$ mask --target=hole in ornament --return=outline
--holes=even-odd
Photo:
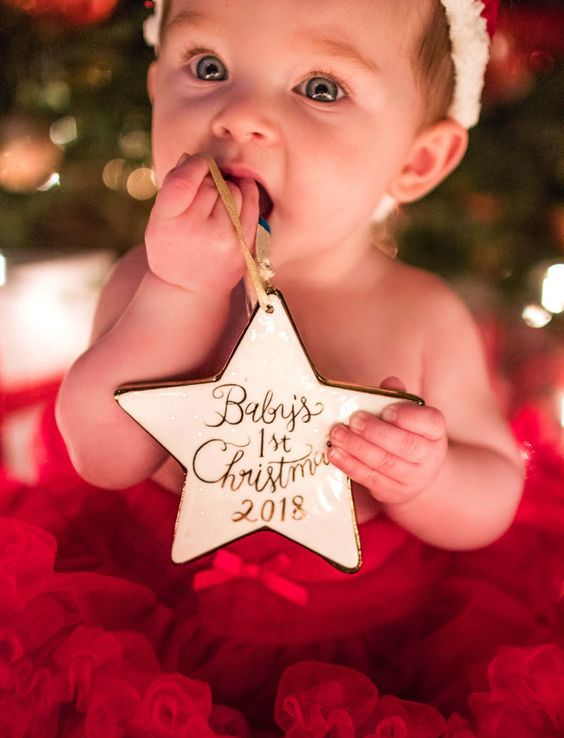
[[[268,314],[272,314],[274,312],[274,308],[273,305],[269,304],[267,304],[265,308],[265,309]]]

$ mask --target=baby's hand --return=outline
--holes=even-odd
[[[149,268],[160,279],[185,289],[198,291],[215,290],[230,291],[245,274],[245,262],[232,222],[213,182],[206,162],[201,156],[184,154],[176,166],[167,174],[159,191],[146,229],[145,240]],[[235,201],[247,243],[252,250],[256,231],[259,212],[257,184],[252,178],[241,178],[235,183],[227,182]]]
[[[349,427],[340,423],[332,429],[330,437],[332,446],[328,450],[328,459],[356,482],[366,487],[375,498],[384,503],[399,503],[414,499],[435,477],[443,464],[447,450],[447,438],[444,418],[441,412],[434,408],[407,403],[394,403],[385,408],[381,418],[364,412],[355,413],[351,416]],[[391,378],[382,383],[382,387],[404,390],[403,385],[398,386],[398,380]]]

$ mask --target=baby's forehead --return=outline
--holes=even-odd
[[[387,31],[393,41],[389,49],[400,54],[412,46],[411,41],[424,25],[435,0],[349,0],[269,0],[257,3],[257,0],[226,0],[222,4],[211,3],[201,0],[165,0],[162,6],[161,37],[171,28],[180,26],[212,29],[223,35],[228,35],[233,28],[233,20],[237,21],[237,32],[242,26],[250,32],[264,32],[264,25],[268,25],[268,35],[273,41],[278,37],[316,44],[319,38],[325,36],[348,37],[362,43],[375,45]]]

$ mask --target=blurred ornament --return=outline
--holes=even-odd
[[[538,74],[546,74],[552,71],[558,58],[564,56],[564,9],[553,7],[512,7],[500,13],[499,28],[492,42],[491,57],[486,78],[485,98],[503,102],[510,102],[523,98],[530,90],[534,82],[534,76]]]
[[[46,184],[56,171],[62,159],[62,149],[53,143],[49,136],[49,130],[42,127],[34,120],[20,116],[12,115],[0,120],[0,186],[9,191],[19,193],[31,192]]]
[[[488,192],[478,192],[470,191],[464,198],[465,208],[474,221],[487,224],[492,223],[501,218],[504,214],[506,210],[506,204],[498,195]]]
[[[486,99],[493,99],[500,102],[513,102],[525,97],[533,87],[534,75],[528,67],[526,58],[517,45],[517,41],[511,34],[510,30],[500,29],[492,41],[491,55],[487,73],[485,95]]]
[[[564,56],[564,7],[534,5],[518,7],[514,4],[500,15],[500,28],[509,29],[518,47],[524,50],[527,55],[533,55],[530,61],[534,64],[540,56],[557,58]]]
[[[10,4],[31,15],[54,18],[72,25],[79,24],[95,23],[103,20],[109,16],[117,4],[117,0],[5,0]]]

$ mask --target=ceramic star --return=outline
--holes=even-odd
[[[257,306],[230,359],[220,374],[207,380],[145,385],[129,385],[118,390],[115,396],[121,407],[179,461],[186,471],[172,550],[172,560],[182,564],[260,529],[271,529],[319,554],[342,571],[353,572],[361,567],[361,554],[350,482],[344,473],[328,462],[326,453],[329,431],[336,422],[347,423],[352,413],[360,409],[379,415],[386,405],[401,400],[423,402],[414,396],[383,390],[369,389],[329,382],[317,373],[307,355],[281,294],[275,290],[268,290],[272,313]]]

